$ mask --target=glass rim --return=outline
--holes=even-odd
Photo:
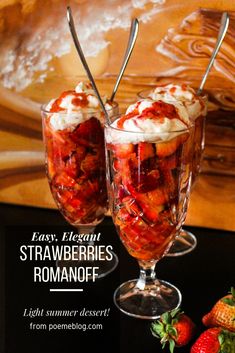
[[[141,134],[154,136],[168,134],[173,134],[187,132],[194,128],[195,126],[195,122],[191,120],[189,122],[189,126],[186,126],[185,124],[185,128],[176,130],[171,130],[159,132],[150,132],[125,130],[117,127],[112,126],[110,125],[114,122],[112,121],[110,121],[110,117],[108,122],[107,120],[104,124],[105,129],[111,129],[120,133],[126,133],[136,135],[134,134],[138,135]],[[119,117],[123,116],[123,114],[119,114],[111,116],[111,118],[116,118],[114,121]]]
[[[100,105],[95,109],[96,108],[88,108],[90,107],[84,108],[88,110],[84,111],[83,112],[84,107],[80,110],[71,110],[70,114],[73,113],[93,114],[98,113],[103,113],[103,111]],[[41,111],[42,112],[47,114],[66,115],[68,114],[68,110],[66,109],[61,111],[55,112],[51,112],[51,111],[46,109],[46,108],[49,103],[49,102],[41,105],[40,109]],[[119,104],[115,101],[112,101],[112,107],[108,108],[105,108],[107,112],[109,112],[113,109],[117,108]],[[106,102],[109,103],[109,101]],[[105,103],[104,104],[105,106]]]

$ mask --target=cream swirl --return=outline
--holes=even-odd
[[[106,142],[116,144],[125,143],[130,143],[149,142],[166,141],[172,139],[186,130],[190,124],[189,120],[185,121],[185,116],[181,114],[181,111],[171,104],[163,102],[159,105],[150,99],[146,99],[137,102],[129,107],[126,112],[126,115],[120,117],[111,124],[111,127],[106,129]],[[164,113],[169,106],[171,107],[171,111],[164,116]],[[151,110],[152,115],[147,114]],[[122,126],[120,128],[120,122]]]
[[[207,112],[207,108],[204,100],[196,94],[195,90],[189,86],[184,84],[180,85],[169,84],[164,86],[158,86],[148,94],[148,97],[156,101],[160,100],[166,102],[173,104],[176,108],[181,110],[185,117],[185,119],[190,119],[194,120],[201,115],[205,116]]]
[[[76,127],[77,125],[91,118],[92,115],[101,121],[102,124],[104,124],[104,115],[102,111],[98,100],[94,92],[90,83],[79,82],[74,90],[67,91],[62,93],[59,98],[51,100],[46,107],[46,112],[51,112],[50,119],[50,124],[53,130],[59,130],[70,129],[72,132]],[[106,96],[104,99],[105,107],[108,112],[112,110],[113,106],[107,102]]]

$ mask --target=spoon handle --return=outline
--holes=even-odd
[[[105,115],[106,119],[108,119],[108,114],[106,110],[103,102],[100,95],[88,65],[83,52],[79,41],[77,35],[75,27],[71,9],[69,5],[67,8],[67,18],[70,30],[74,43],[75,46],[81,61],[89,79],[91,83],[98,100]]]
[[[110,100],[111,101],[113,101],[120,83],[122,77],[127,65],[134,47],[137,37],[138,33],[139,25],[138,19],[136,18],[132,20],[132,21],[129,38],[127,47],[123,61],[122,65],[115,84]]]
[[[222,44],[224,38],[226,34],[229,24],[229,16],[227,12],[225,12],[222,14],[220,27],[218,36],[217,41],[210,60],[204,75],[202,79],[201,83],[197,92],[197,95],[200,95],[202,91],[208,75],[210,71],[218,52]]]

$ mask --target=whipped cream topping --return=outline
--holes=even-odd
[[[173,117],[161,116],[157,116],[157,110],[155,116],[149,117],[148,114],[149,109],[154,110],[156,109],[154,104],[155,102],[149,99],[145,99],[137,102],[128,108],[125,115],[114,121],[111,125],[112,129],[106,129],[106,141],[109,143],[119,144],[120,143],[137,143],[146,141],[151,142],[166,141],[171,139],[182,133],[189,127],[190,123],[189,119],[186,120],[183,113],[175,107],[175,113]],[[163,104],[163,113],[164,111],[164,105],[169,107],[169,104]],[[121,129],[120,126],[120,122],[123,121]],[[132,115],[129,118],[128,115]]]
[[[103,125],[104,123],[104,115],[101,108],[98,100],[94,92],[90,83],[79,82],[74,91],[63,92],[59,98],[51,100],[46,107],[46,111],[51,112],[50,118],[50,124],[53,130],[59,130],[70,129],[72,132],[76,127],[77,125],[89,119],[93,116],[100,120]],[[111,114],[113,107],[112,105],[108,103],[106,98],[104,96],[104,101],[106,110]]]
[[[138,114],[142,114],[143,113],[145,109],[153,107],[152,106],[153,101],[149,99],[145,99],[141,101],[139,101],[129,106],[126,111],[126,114],[130,113],[135,110],[138,110]],[[185,122],[186,125],[189,124],[189,116],[187,110],[184,105],[180,102],[175,101],[175,102],[164,101],[167,103],[174,105],[178,113],[181,120]]]
[[[201,97],[197,96],[195,90],[189,86],[184,84],[180,85],[169,84],[164,86],[159,86],[157,87],[149,93],[148,97],[156,101],[160,100],[166,102],[173,104],[177,109],[181,110],[181,114],[184,114],[186,120],[186,114],[188,119],[194,120],[201,115],[205,116],[207,112],[206,104]]]
[[[72,132],[77,126],[77,125],[82,123],[89,119],[91,117],[87,114],[82,112],[69,112],[69,109],[66,113],[60,112],[56,113],[52,113],[50,117],[50,124],[54,131],[61,130],[70,129]],[[99,117],[95,116],[100,119],[100,115]]]

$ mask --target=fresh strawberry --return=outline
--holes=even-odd
[[[179,309],[175,309],[170,312],[167,312],[161,315],[160,320],[152,324],[151,330],[153,335],[161,339],[163,349],[168,342],[169,344],[170,352],[173,353],[175,346],[179,347],[188,344],[194,335],[195,325],[190,318],[186,315]]]
[[[149,158],[154,157],[155,154],[153,146],[151,143],[144,142],[140,142],[138,145],[138,157],[140,161],[143,161]]]
[[[221,328],[217,327],[213,328],[211,328],[203,332],[199,337],[191,348],[190,353],[235,353],[235,334]]]
[[[188,135],[186,134],[181,134],[176,137],[170,140],[163,142],[157,143],[155,144],[156,148],[156,153],[159,158],[164,158],[174,154],[181,144],[183,144],[187,139]]]
[[[202,320],[205,326],[211,327],[218,326],[222,327],[228,330],[235,332],[235,289],[231,287],[231,291],[230,294],[222,298],[215,304],[210,312],[204,316]]]

